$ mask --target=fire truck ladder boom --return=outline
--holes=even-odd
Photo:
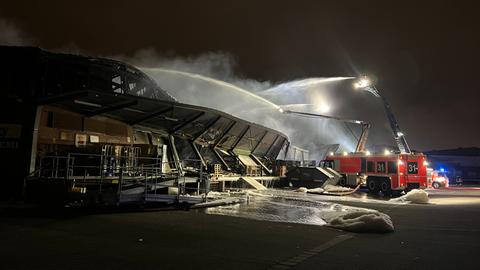
[[[362,128],[360,137],[358,140],[355,152],[365,152],[366,150],[365,146],[367,141],[368,133],[369,129],[371,125],[367,122],[359,120],[346,119],[338,117],[312,113],[302,112],[288,110],[284,110],[283,113],[288,114],[292,114],[304,117],[313,118],[318,118],[331,119],[340,121],[348,123],[352,123],[361,125]]]
[[[411,152],[410,148],[403,133],[402,133],[398,123],[392,111],[389,103],[383,95],[381,95],[377,88],[371,85],[364,87],[365,90],[371,93],[376,97],[381,98],[383,106],[392,131],[394,139],[401,153],[406,153],[410,154]]]

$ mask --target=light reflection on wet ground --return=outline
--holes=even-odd
[[[290,190],[269,189],[262,191],[247,191],[248,195],[230,194],[230,196],[242,196],[247,201],[241,204],[215,207],[202,210],[209,214],[224,215],[251,219],[278,222],[297,223],[313,225],[325,225],[334,218],[348,212],[357,211],[362,209],[353,206],[357,205],[366,210],[364,207],[370,208],[369,205],[375,208],[380,205],[407,205],[411,202],[403,202],[379,195],[373,196],[362,190],[347,196],[335,196],[301,193]],[[480,204],[480,190],[471,191],[465,190],[435,190],[427,189],[430,198],[429,207],[434,207],[437,205],[457,205]]]
[[[268,197],[266,196],[262,196],[248,195],[247,203],[209,208],[205,210],[207,214],[212,214],[233,216],[252,219],[279,222],[299,223],[317,225],[324,225],[326,222],[320,217],[320,211],[329,209],[332,205],[328,203],[298,200],[289,198],[284,198],[277,196]]]
[[[301,193],[288,190],[284,190],[268,189],[270,190],[248,192],[246,203],[209,208],[204,211],[208,214],[225,215],[260,220],[318,225],[325,225],[326,221],[321,217],[325,217],[329,213],[341,211],[347,211],[349,207],[345,207],[334,201],[340,199],[339,197]],[[373,200],[365,193],[359,192],[345,197],[341,197],[341,199],[352,201]],[[388,200],[388,198],[379,197],[378,199]]]

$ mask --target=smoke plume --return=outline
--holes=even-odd
[[[27,37],[25,33],[15,24],[9,21],[0,18],[0,45],[15,46],[22,46],[31,45],[34,43],[34,39]]]
[[[171,55],[161,55],[150,49],[137,52],[133,57],[119,57],[124,61],[129,62],[141,69],[156,81],[158,85],[180,101],[184,103],[208,107],[223,111],[243,119],[275,129],[287,135],[293,144],[310,151],[310,159],[320,160],[325,154],[331,144],[340,144],[340,151],[353,151],[359,134],[359,126],[332,120],[317,118],[311,119],[280,113],[277,106],[266,103],[262,98],[291,110],[333,115],[350,119],[368,120],[372,123],[379,114],[380,107],[370,97],[352,92],[350,77],[328,78],[309,78],[283,83],[261,82],[251,79],[246,79],[236,75],[237,61],[231,54],[220,52],[203,54],[193,57],[178,57]],[[253,97],[244,91],[249,91],[261,97]],[[370,132],[370,138],[378,139],[374,132]]]

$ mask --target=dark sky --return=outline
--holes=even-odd
[[[480,146],[480,111],[478,107],[480,76],[480,19],[475,1],[278,1],[180,1],[15,1],[1,3],[0,18],[15,25],[36,44],[47,49],[74,47],[84,52],[95,55],[132,54],[140,49],[153,48],[159,52],[187,56],[213,51],[230,52],[238,61],[237,73],[245,77],[279,82],[298,78],[356,75],[360,73],[373,74],[378,78],[378,87],[390,101],[401,126],[405,131],[412,148],[423,150],[457,147]]]

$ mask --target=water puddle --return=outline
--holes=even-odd
[[[349,231],[360,232],[389,232],[393,231],[393,225],[389,216],[371,209],[347,206],[333,202],[323,201],[326,196],[318,196],[290,191],[280,190],[267,190],[263,191],[249,191],[242,195],[234,195],[237,196],[244,196],[245,203],[209,208],[204,210],[207,214],[231,216],[250,219],[277,222],[295,223],[321,226],[325,225]]]

